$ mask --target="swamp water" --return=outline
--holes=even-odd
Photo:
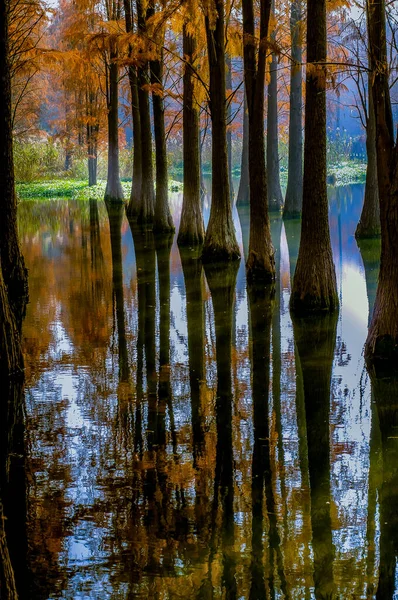
[[[374,240],[358,247],[353,236],[361,209],[363,185],[330,189],[330,223],[341,308],[338,317],[292,322],[288,308],[290,283],[298,253],[300,224],[271,219],[278,274],[275,297],[263,290],[246,291],[244,261],[228,268],[203,270],[193,251],[178,252],[176,237],[157,238],[130,227],[122,211],[115,209],[109,216],[103,202],[27,201],[19,205],[19,229],[29,274],[30,300],[23,330],[26,372],[23,448],[14,487],[14,502],[9,521],[18,531],[18,550],[11,546],[21,598],[110,599],[195,599],[238,598],[342,599],[398,598],[395,581],[398,546],[398,441],[390,405],[398,400],[397,387],[385,380],[372,389],[362,360],[370,307],[376,292],[379,246]],[[244,209],[234,217],[242,249],[248,244],[248,211]],[[181,194],[171,195],[177,223]]]

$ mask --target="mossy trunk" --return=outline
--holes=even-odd
[[[19,243],[17,225],[17,205],[15,189],[13,151],[11,93],[8,22],[10,8],[8,0],[0,0],[0,116],[0,183],[1,197],[0,242],[0,258],[3,280],[6,287],[9,302],[19,330],[21,327],[26,305],[28,292],[27,273]]]
[[[244,89],[243,119],[243,130],[241,163],[240,180],[236,203],[238,207],[241,205],[245,205],[249,204],[250,197],[249,168],[249,122],[246,91]]]
[[[379,278],[374,310],[365,347],[365,358],[368,369],[373,370],[379,375],[398,371],[398,263],[397,259],[398,237],[398,147],[395,143],[388,75],[386,33],[386,13],[385,0],[370,0],[368,14],[370,48],[370,54],[373,86],[372,87],[376,121],[376,138],[378,186],[380,203],[381,235],[381,254]]]
[[[156,85],[157,89],[152,94],[156,165],[156,189],[153,228],[155,232],[164,233],[174,231],[174,226],[168,203],[168,177],[165,121],[163,91],[163,52],[161,49],[158,60],[152,61],[150,65],[151,71],[151,82],[153,86]]]
[[[301,36],[302,8],[302,0],[293,0],[291,6],[290,24],[291,38],[291,60],[290,83],[290,105],[289,138],[288,179],[283,215],[285,219],[296,218],[301,215],[302,207],[303,185],[303,140],[302,121],[303,105],[302,82],[302,49]]]
[[[107,181],[104,200],[109,203],[122,203],[124,198],[120,177],[118,128],[119,124],[118,108],[119,104],[119,68],[117,63],[118,55],[117,51],[113,50],[110,54],[110,62],[108,66],[108,82],[107,97],[108,119],[108,166]]]
[[[214,27],[212,23],[214,16],[206,15],[205,21],[209,67],[209,94],[210,98],[209,102],[212,125],[212,196],[210,216],[205,238],[202,256],[202,261],[209,262],[240,259],[240,252],[235,233],[230,198],[226,128],[226,97],[225,74],[225,9],[223,0],[215,0],[216,17]]]
[[[268,33],[271,9],[271,0],[261,0],[260,29],[260,46],[258,52],[258,61],[256,56],[254,8],[252,0],[243,0],[242,6],[243,14],[244,52],[244,68],[249,120],[249,165],[250,187],[250,235],[248,256],[246,267],[248,280],[254,282],[255,280],[271,283],[275,277],[274,255],[271,238],[268,208],[268,195],[265,153],[264,124],[263,120],[264,108],[264,91],[266,60],[266,50],[265,43]]]
[[[363,208],[361,214],[360,220],[355,233],[355,238],[370,238],[380,236],[381,229],[380,218],[380,209],[378,189],[377,170],[376,133],[376,124],[371,81],[369,77],[369,110],[369,114],[367,124],[366,138],[367,158],[367,165],[365,191]]]
[[[300,249],[292,289],[290,304],[290,310],[298,315],[335,311],[338,306],[337,284],[330,239],[326,177],[326,68],[323,64],[327,58],[326,9],[326,0],[307,0],[307,59],[304,164],[302,222]]]
[[[204,225],[201,204],[200,167],[200,141],[199,118],[199,109],[194,96],[194,74],[190,65],[194,65],[197,46],[195,37],[189,34],[185,24],[183,32],[183,52],[187,62],[184,66],[183,87],[183,175],[184,182],[183,193],[183,201],[178,239],[179,246],[188,245],[194,246],[202,244],[204,239]]]

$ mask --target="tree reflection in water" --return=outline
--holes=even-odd
[[[368,316],[362,297],[368,292],[370,306],[377,274],[376,242],[358,251],[353,237],[361,192],[354,188],[331,197],[331,226],[342,299],[338,344],[353,358],[342,361],[334,353],[336,321],[329,317],[292,324],[288,311],[289,285],[299,241],[299,222],[272,221],[273,236],[280,277],[275,291],[244,288],[244,264],[203,271],[198,250],[186,249],[179,253],[172,237],[160,237],[127,221],[120,206],[107,211],[103,203],[66,201],[21,203],[19,226],[29,269],[31,301],[24,326],[26,365],[26,422],[13,458],[21,477],[14,477],[13,513],[7,526],[18,532],[18,549],[27,548],[16,569],[31,598],[203,598],[351,598],[391,597],[396,549],[392,499],[395,491],[393,415],[383,416],[395,391],[385,383],[373,391],[373,404],[361,354]],[[358,296],[348,294],[353,279],[360,285]]]

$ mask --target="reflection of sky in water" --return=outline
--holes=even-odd
[[[34,506],[44,514],[50,487],[54,503],[61,497],[63,526],[53,535],[61,540],[57,560],[67,570],[68,586],[51,597],[74,598],[186,597],[208,579],[210,566],[215,587],[221,584],[222,551],[218,548],[211,561],[193,523],[198,516],[198,489],[208,498],[212,495],[215,442],[215,334],[211,299],[205,304],[205,378],[201,389],[209,408],[202,418],[210,449],[203,466],[205,482],[193,471],[187,316],[185,285],[175,240],[172,248],[170,291],[170,341],[172,408],[165,406],[166,444],[165,455],[146,453],[142,459],[127,434],[137,421],[137,299],[135,254],[132,234],[124,222],[122,241],[124,297],[131,384],[122,385],[118,380],[117,334],[108,315],[112,315],[111,295],[100,326],[112,325],[104,350],[83,352],[85,330],[84,313],[73,316],[67,295],[60,295],[56,277],[47,293],[56,299],[54,316],[50,323],[50,344],[41,354],[33,384],[28,391],[28,415],[35,422],[30,453],[40,467],[35,470]],[[330,412],[332,534],[336,552],[333,569],[336,588],[342,598],[366,598],[369,444],[371,419],[370,388],[364,368],[362,352],[367,329],[368,307],[363,264],[353,236],[360,209],[361,185],[332,192],[330,218],[338,285],[342,299],[332,377]],[[271,368],[270,427],[275,468],[273,485],[284,572],[292,599],[314,598],[312,575],[311,519],[307,486],[300,462],[293,329],[289,313],[290,272],[287,237],[282,225],[280,248],[280,350],[281,356],[280,421],[278,425],[273,390],[274,364]],[[248,310],[243,259],[239,270],[235,309],[232,359],[233,399],[235,566],[240,598],[249,597],[251,550],[251,463],[253,440]],[[155,460],[160,479],[165,468],[171,511],[180,506],[187,525],[177,521],[172,527],[189,528],[186,537],[175,532],[155,542],[145,515],[149,505],[144,493],[152,467]],[[68,277],[79,287],[83,281],[82,248],[68,240],[66,229],[63,236],[47,235],[54,247],[45,257],[50,262],[58,259],[57,240],[62,238],[63,291]],[[144,450],[148,448],[146,425],[150,417],[147,398],[147,375],[144,370],[142,413]],[[266,579],[272,557],[267,545],[268,515],[264,519],[264,559]],[[370,580],[376,584],[379,530],[377,511],[375,536],[376,560]],[[30,261],[30,247],[25,235],[25,255],[33,277],[35,266]],[[276,597],[282,598],[280,574],[275,566]],[[38,322],[37,305],[30,306],[27,321]],[[156,310],[157,349],[159,354],[159,305]],[[108,231],[103,227],[101,242],[106,252]],[[133,500],[140,485],[145,487],[136,505]],[[151,551],[157,556],[156,567],[151,573]],[[159,509],[160,496],[155,498],[153,517]],[[182,583],[169,587],[178,573]],[[242,236],[238,225],[238,238],[242,249]],[[235,210],[235,224],[240,224]],[[205,297],[211,298],[206,286]]]

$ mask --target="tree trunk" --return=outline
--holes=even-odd
[[[226,82],[227,104],[227,146],[228,164],[229,182],[231,202],[232,206],[234,201],[234,192],[232,176],[232,101],[229,97],[232,93],[232,63],[231,56],[228,52],[226,55]]]
[[[5,520],[2,504],[0,498],[0,596],[2,600],[18,600],[18,596],[14,576],[13,570],[9,554],[5,530],[4,526]]]
[[[243,0],[242,7],[243,12],[244,54],[244,69],[249,121],[249,165],[250,187],[250,237],[248,258],[246,264],[247,276],[249,281],[258,280],[265,282],[272,282],[275,277],[275,269],[273,248],[271,239],[268,206],[267,176],[265,158],[264,121],[264,93],[266,58],[266,40],[268,33],[271,8],[271,0],[261,0],[260,33],[260,46],[258,50],[258,64],[256,57],[254,14],[253,0]]]
[[[249,204],[250,197],[249,178],[249,119],[247,105],[247,99],[246,92],[244,89],[243,120],[242,154],[241,161],[240,182],[237,197],[237,206]]]
[[[155,232],[170,232],[174,231],[174,226],[169,207],[168,198],[168,178],[167,155],[164,112],[163,89],[163,52],[161,49],[159,59],[151,62],[151,84],[157,86],[158,90],[152,92],[152,97],[154,128],[156,163],[156,188],[155,205],[153,227]]]
[[[110,63],[108,67],[108,88],[107,92],[108,114],[108,167],[107,182],[104,200],[107,202],[123,202],[123,191],[120,180],[119,155],[118,124],[119,126],[118,107],[119,102],[118,93],[118,88],[119,68],[117,62],[117,51],[113,50],[110,54]]]
[[[276,54],[273,52],[270,67],[270,81],[268,87],[267,135],[267,156],[268,188],[268,200],[269,210],[274,211],[280,211],[283,206],[283,199],[280,182],[279,148],[278,141],[278,84],[277,77],[278,60]],[[275,16],[275,1],[272,1],[272,15]],[[276,35],[274,30],[271,35],[271,40],[275,43]]]
[[[0,223],[0,263],[9,303],[14,314],[18,329],[20,329],[25,311],[28,293],[27,284],[27,272],[19,245],[17,225],[17,205],[15,191],[13,153],[11,95],[10,69],[9,58],[8,20],[9,8],[8,0],[0,0],[0,115],[0,184],[2,209]]]
[[[87,125],[87,141],[88,163],[89,186],[95,186],[97,183],[97,170],[98,140],[99,124],[93,124],[89,122]],[[87,115],[90,120],[93,118],[93,112],[92,108],[94,103],[93,94],[90,93],[89,96],[88,115]]]
[[[302,207],[303,183],[303,162],[302,158],[303,148],[302,115],[303,106],[302,83],[302,49],[300,32],[302,17],[302,0],[293,0],[291,6],[290,28],[291,30],[291,51],[292,57],[290,79],[290,106],[289,141],[288,179],[284,210],[283,214],[285,219],[293,218],[297,218],[301,215]]]
[[[332,536],[331,506],[330,459],[330,426],[329,422],[331,389],[331,378],[336,337],[337,313],[298,319],[293,318],[293,329],[299,364],[295,368],[301,368],[303,382],[307,438],[309,479],[310,483],[312,539],[314,559],[314,584],[315,598],[334,598],[336,590],[333,578],[333,565],[335,553]]]
[[[129,203],[126,208],[126,212],[129,217],[136,217],[138,214],[141,192],[142,180],[142,160],[141,137],[141,128],[139,107],[138,94],[137,71],[136,66],[129,66],[128,72],[131,97],[131,102],[133,125],[133,162],[132,185]],[[131,0],[124,0],[123,4],[124,6],[126,29],[126,33],[132,33],[134,29],[133,13]],[[129,46],[129,58],[132,54],[132,50]]]
[[[204,237],[204,226],[201,205],[200,180],[200,141],[199,118],[199,109],[194,97],[194,76],[190,64],[194,65],[197,45],[195,37],[189,34],[184,24],[183,37],[183,53],[187,62],[184,66],[183,91],[183,176],[184,180],[183,193],[183,203],[178,238],[178,246],[189,245],[198,245],[203,243]]]
[[[240,253],[235,234],[230,198],[226,130],[225,48],[225,29],[224,4],[223,0],[215,0],[215,15],[205,15],[205,21],[209,67],[210,86],[209,91],[210,98],[209,102],[212,124],[212,196],[210,216],[203,249],[202,260],[209,262],[240,259]],[[215,23],[211,22],[215,18]]]
[[[290,304],[291,311],[297,314],[305,314],[337,310],[338,304],[337,285],[330,240],[326,175],[326,67],[318,62],[323,63],[327,58],[326,15],[326,0],[307,0],[307,58],[304,166],[302,224],[300,249],[292,289]]]
[[[379,280],[374,309],[365,348],[365,359],[369,369],[374,368],[377,374],[398,370],[398,262],[396,258],[398,245],[398,147],[394,141],[394,128],[392,116],[387,60],[385,0],[370,0],[368,20],[369,26],[370,56],[376,124],[376,136],[378,188],[380,203],[381,235],[381,254]]]
[[[145,87],[149,84],[148,63],[144,63],[138,69],[138,102],[140,118],[141,134],[142,181],[141,186],[141,193],[138,211],[138,221],[142,224],[153,222],[155,203],[152,151],[152,139],[150,113],[149,98],[149,93]],[[146,45],[146,21],[148,17],[153,11],[144,8],[142,0],[136,0],[138,31],[142,36],[142,43]]]
[[[369,88],[368,92],[369,98],[369,114],[366,133],[367,164],[366,180],[364,202],[362,212],[355,234],[356,239],[378,237],[381,231],[380,218],[380,208],[378,191],[377,168],[376,135],[376,126],[375,115],[372,91],[371,79],[369,76]]]

